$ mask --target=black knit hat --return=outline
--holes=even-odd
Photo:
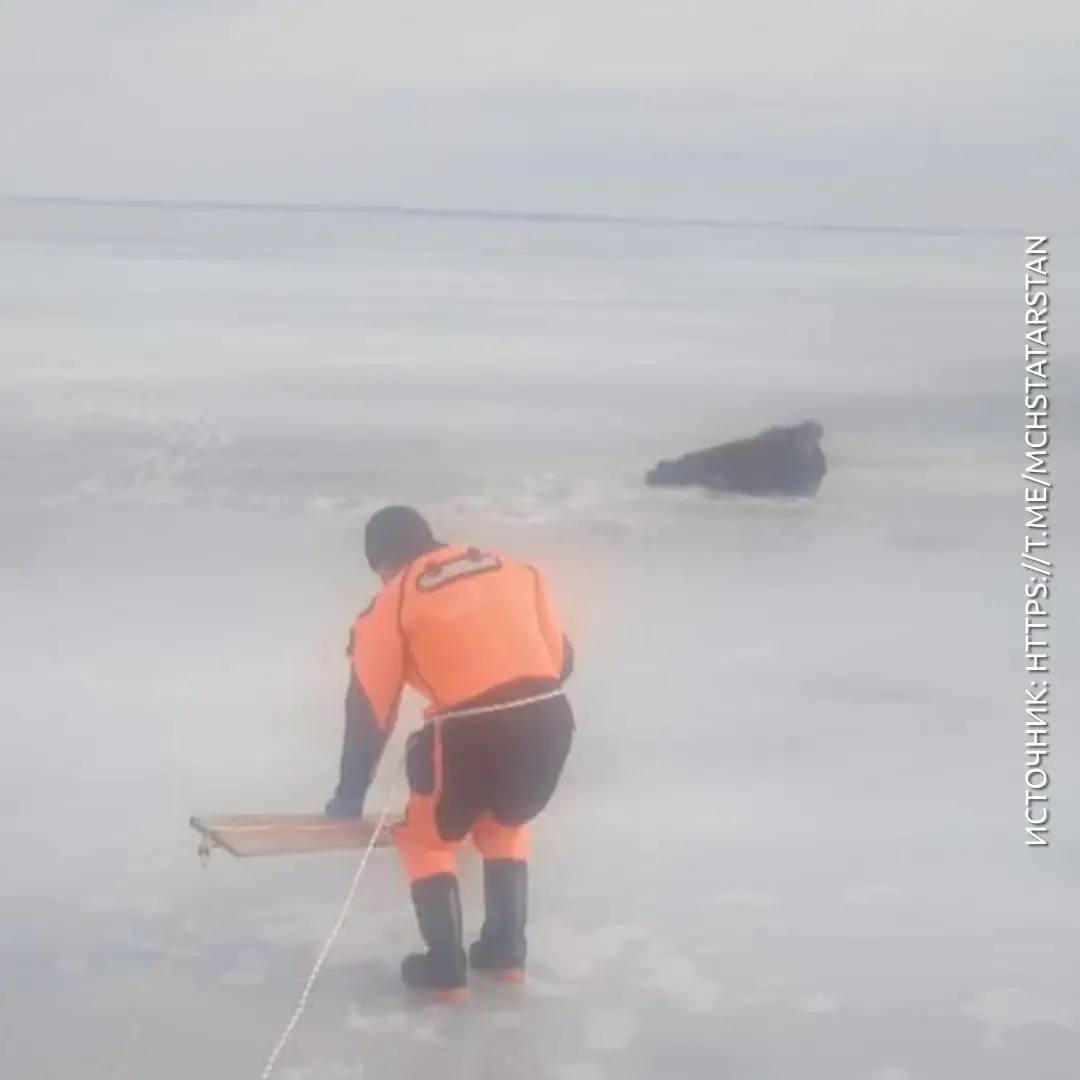
[[[417,510],[406,506],[388,506],[377,511],[366,523],[364,541],[367,560],[373,569],[382,568],[398,569],[419,556],[440,546],[427,522]]]

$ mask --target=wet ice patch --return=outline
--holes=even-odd
[[[885,674],[864,674],[857,676],[847,674],[842,678],[816,674],[803,680],[803,685],[812,695],[843,701],[847,703],[879,706],[883,705],[939,702],[940,695],[935,696],[934,688],[911,680],[901,679]]]
[[[327,908],[320,905],[298,904],[257,915],[252,920],[255,937],[274,945],[308,945],[325,937],[328,921]]]
[[[643,975],[636,982],[661,993],[681,1008],[690,1012],[703,1013],[712,1011],[718,1004],[726,989],[724,984],[704,976],[688,958],[659,947],[651,947],[642,958]]]
[[[892,886],[882,885],[867,885],[848,888],[843,894],[843,901],[848,904],[870,904],[878,902],[894,900],[903,897],[904,893],[901,889]]]
[[[396,1034],[405,1030],[414,1018],[411,1014],[404,1012],[392,1012],[377,1016],[362,1014],[354,1003],[349,1005],[345,1020],[345,1026],[351,1030],[365,1033]]]
[[[756,1008],[781,1002],[790,998],[795,980],[790,976],[780,975],[774,975],[760,978],[757,982],[756,988],[748,989],[736,998],[736,1003],[740,1006],[748,1008]]]
[[[558,1066],[552,1072],[559,1080],[604,1080],[606,1073],[599,1065],[588,1061],[579,1061]]]
[[[440,1045],[445,1041],[442,1033],[435,1024],[423,1022],[415,1022],[407,1028],[407,1035],[410,1041],[424,1045],[431,1046]]]
[[[537,953],[544,956],[545,964],[557,977],[569,980],[585,978],[620,955],[629,942],[643,938],[647,932],[641,927],[613,925],[585,933],[560,922],[548,921],[534,933]]]
[[[775,1003],[781,999],[782,995],[774,991],[764,990],[741,995],[736,999],[737,1005],[747,1008],[757,1008]]]
[[[197,957],[201,954],[198,949],[171,944],[139,932],[133,928],[125,926],[113,929],[105,935],[105,940],[111,947],[130,952],[157,957],[170,957],[176,959],[188,959]]]
[[[501,1012],[493,1012],[488,1015],[487,1022],[493,1029],[505,1031],[512,1031],[520,1029],[524,1021],[523,1016],[519,1012],[503,1011]]]
[[[549,472],[528,474],[508,483],[491,486],[483,493],[465,495],[452,500],[448,508],[450,513],[459,517],[474,517],[478,515],[498,519],[508,519],[519,523],[540,524],[556,519],[571,501],[574,486],[571,479]]]
[[[726,649],[723,654],[709,660],[714,670],[740,668],[772,659],[776,654],[774,649],[757,646]]]
[[[710,902],[717,906],[742,907],[764,909],[776,906],[778,900],[775,895],[763,892],[743,891],[722,892],[713,896]]]
[[[617,1052],[625,1050],[635,1038],[637,1031],[637,1022],[632,1014],[622,1010],[607,1010],[591,1014],[586,1020],[585,1043],[587,1049],[594,1052]]]
[[[1006,1030],[1039,1025],[1049,1025],[1071,1029],[1076,1027],[1076,1017],[1073,1010],[1020,988],[1006,987],[986,990],[973,1001],[963,1007],[961,1012],[982,1022],[987,1026],[987,1041],[992,1044],[1000,1043]]]
[[[580,992],[578,988],[552,979],[546,979],[538,976],[530,970],[528,978],[528,992],[530,997],[536,997],[552,999],[564,998],[574,996]]]
[[[362,964],[390,956],[390,949],[380,949],[368,938],[350,938],[342,937],[336,942],[333,950],[325,962],[325,967],[330,970],[350,969]]]
[[[363,1066],[359,1064],[344,1064],[336,1063],[318,1063],[301,1066],[292,1066],[282,1068],[279,1073],[281,1080],[363,1080],[364,1076]]]
[[[812,993],[797,998],[794,1003],[796,1010],[808,1015],[826,1015],[837,1012],[841,1002],[835,997],[825,993]]]
[[[102,416],[91,415],[79,431],[78,445],[84,450],[78,463],[91,471],[75,479],[71,487],[57,497],[63,501],[86,499],[114,504],[132,503],[150,506],[177,505],[185,501],[190,492],[184,488],[191,474],[205,467],[232,440],[202,416],[168,418],[163,416],[150,417],[136,413],[110,431],[102,426]],[[105,436],[95,441],[86,438],[95,432],[105,432]],[[92,453],[85,453],[88,445],[95,447]]]
[[[1058,950],[1052,942],[1002,942],[995,945],[993,950],[995,955],[994,968],[1003,980],[1018,977],[1022,979],[1030,974],[1032,970],[1052,957]]]
[[[308,502],[308,507],[312,512],[320,514],[330,514],[344,511],[350,507],[350,501],[347,496],[318,494],[311,497]]]
[[[226,985],[241,987],[252,987],[261,985],[267,981],[268,974],[265,970],[251,969],[241,969],[222,973],[220,977],[220,982]]]
[[[83,909],[89,914],[106,914],[125,908],[125,902],[115,896],[104,894],[96,894],[86,898],[83,902]]]
[[[367,1015],[361,1012],[355,1004],[350,1004],[344,1022],[346,1028],[366,1036],[393,1036],[399,1039],[403,1037],[415,1042],[431,1045],[442,1043],[443,1038],[436,1024],[423,1018],[422,1010],[412,1011],[398,1011],[377,1015]],[[432,1007],[441,1010],[440,1006]]]

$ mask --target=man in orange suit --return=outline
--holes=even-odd
[[[408,876],[425,952],[407,956],[402,965],[404,983],[452,998],[464,993],[466,970],[460,900],[454,862],[455,849],[468,834],[484,858],[485,918],[479,939],[469,948],[472,967],[517,981],[524,977],[529,839],[527,823],[544,808],[554,791],[571,744],[574,718],[562,688],[574,659],[542,577],[535,568],[489,550],[439,543],[425,519],[412,508],[394,506],[378,511],[365,526],[365,554],[384,587],[353,625],[349,648],[351,667],[340,781],[326,813],[336,816],[360,815],[372,774],[395,722],[400,695],[407,683],[429,700],[422,729],[410,737],[405,757],[410,793],[405,820],[394,837]]]

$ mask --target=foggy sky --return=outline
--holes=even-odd
[[[1066,0],[1022,8],[1005,0],[836,0],[819,6],[778,0],[752,4],[635,0],[518,2],[407,0],[389,6],[346,0],[43,2],[1,0],[0,195],[330,202],[706,217],[730,220],[1044,228],[1077,226],[1074,199],[1080,155],[1074,131],[1080,96],[1076,63],[1080,10]]]

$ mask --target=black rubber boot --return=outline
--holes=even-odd
[[[526,953],[525,927],[527,918],[528,866],[525,861],[509,859],[484,860],[485,918],[479,939],[470,946],[469,960],[474,969],[488,972],[508,981],[520,981],[524,976]]]
[[[411,889],[421,935],[427,947],[427,952],[408,955],[401,965],[402,979],[408,987],[437,991],[442,997],[452,999],[464,995],[467,973],[465,955],[462,945],[462,914],[457,878],[452,874],[439,874],[414,882]]]

